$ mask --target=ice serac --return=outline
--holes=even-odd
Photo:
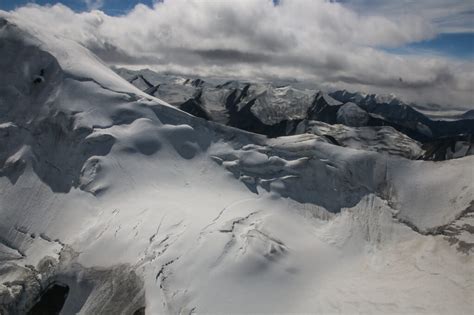
[[[3,12],[0,21],[0,177],[0,313],[19,314],[41,309],[49,298],[65,313],[100,314],[253,313],[471,313],[473,305],[471,288],[474,284],[470,218],[474,196],[472,174],[473,156],[440,162],[415,161],[391,155],[335,145],[315,132],[272,139],[192,116],[141,91],[117,75],[85,48],[56,34],[45,34],[35,30],[33,22],[12,18]],[[356,133],[370,141],[360,130],[347,129],[345,133]],[[391,140],[391,132],[383,135]]]

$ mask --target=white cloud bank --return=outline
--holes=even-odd
[[[75,40],[90,48],[105,61],[112,64],[144,66],[159,70],[201,75],[239,76],[251,79],[288,78],[311,81],[320,86],[344,88],[369,92],[393,92],[409,101],[430,102],[466,107],[473,105],[474,65],[470,60],[455,60],[433,55],[402,55],[390,54],[376,47],[395,47],[409,43],[432,38],[440,31],[440,27],[431,16],[439,17],[440,12],[423,15],[418,12],[385,15],[374,12],[363,14],[352,9],[350,5],[320,0],[283,0],[276,6],[269,0],[212,1],[187,0],[169,0],[157,3],[151,8],[140,4],[123,16],[109,16],[100,11],[77,13],[62,5],[48,6],[30,5],[9,13],[12,17],[31,21],[36,27],[59,33]],[[390,7],[384,10],[397,11]]]

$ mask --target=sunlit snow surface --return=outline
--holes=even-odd
[[[335,146],[322,141],[316,133],[270,139],[195,118],[141,92],[114,73],[85,48],[53,34],[35,32],[34,21],[0,20],[0,281],[0,313],[15,314],[29,310],[45,287],[54,282],[66,284],[71,288],[62,313],[101,314],[130,314],[145,306],[147,314],[232,313],[409,313],[470,314],[474,308],[474,263],[472,256],[472,208],[474,196],[473,157],[434,163]]]

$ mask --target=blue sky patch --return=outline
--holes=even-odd
[[[468,59],[474,58],[474,33],[451,33],[449,34],[440,34],[432,39],[409,44],[405,46],[394,48],[387,48],[386,51],[398,54],[432,54],[441,55],[453,58]]]
[[[1,0],[0,5],[0,10],[12,10],[19,7],[26,5],[28,3],[35,3],[39,5],[53,5],[57,3],[61,3],[75,11],[79,12],[88,10],[87,6],[85,1],[81,0],[65,0],[61,1],[41,0],[37,0],[33,1],[29,0]],[[109,15],[120,15],[125,14],[135,7],[137,4],[141,3],[147,5],[151,7],[154,2],[153,0],[137,1],[139,0],[107,0],[103,2],[104,4],[100,9]]]

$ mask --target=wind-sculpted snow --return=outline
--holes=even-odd
[[[472,188],[472,176],[464,176],[464,171],[469,170],[474,160],[472,157],[454,161],[448,164],[412,161],[399,158],[384,157],[383,155],[366,153],[362,151],[346,149],[326,143],[313,136],[303,135],[271,139],[265,146],[247,145],[238,150],[222,153],[218,151],[213,158],[254,190],[256,185],[302,203],[316,204],[332,212],[339,212],[341,208],[354,206],[366,195],[375,194],[385,199],[397,212],[397,217],[407,221],[421,231],[429,231],[453,221],[469,208],[474,196]]]
[[[415,161],[384,153],[385,147],[378,148],[382,153],[354,149],[337,130],[328,130],[342,146],[333,144],[327,136],[309,133],[272,139],[192,116],[140,91],[119,77],[81,46],[55,35],[37,33],[28,21],[17,20],[13,23],[0,19],[0,86],[0,313],[21,314],[42,308],[50,296],[65,314],[273,313],[446,313],[469,314],[474,306],[471,296],[474,283],[470,220],[474,191],[471,169],[474,158],[467,157],[441,162]],[[401,155],[416,153],[416,144],[390,130],[382,129],[378,133],[384,141],[400,140],[396,151]],[[373,141],[360,129],[346,128],[344,134],[355,133],[361,141]],[[204,83],[193,81],[185,84],[200,85]]]

